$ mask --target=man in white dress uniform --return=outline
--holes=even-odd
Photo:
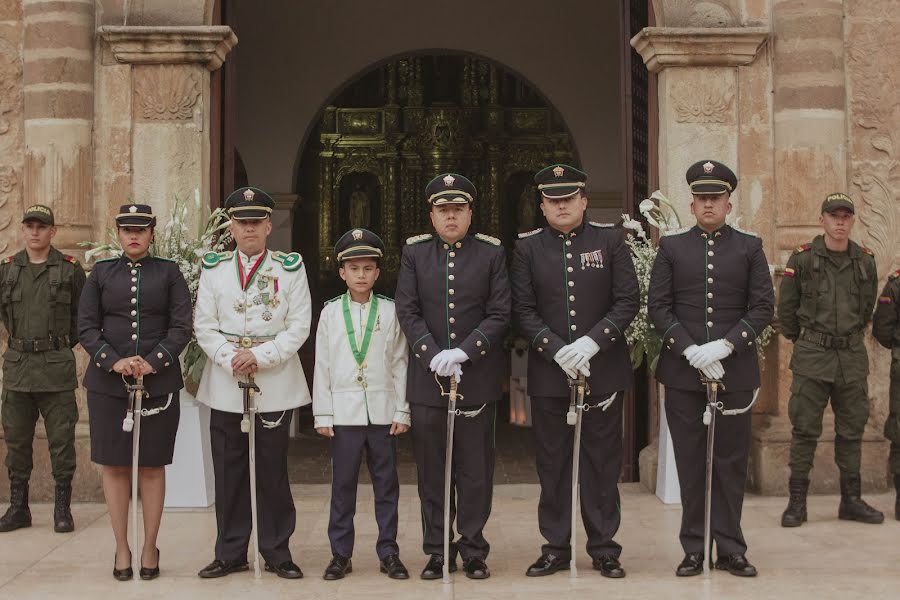
[[[299,254],[268,251],[265,243],[272,229],[270,217],[275,201],[259,188],[247,187],[233,191],[224,204],[232,220],[229,228],[237,244],[237,251],[205,254],[195,310],[195,336],[208,357],[196,398],[211,408],[210,430],[216,489],[217,537],[214,560],[198,574],[203,578],[213,578],[248,569],[247,550],[251,532],[248,438],[240,429],[243,410],[243,393],[237,384],[252,373],[260,390],[256,395],[256,452],[259,548],[267,570],[287,579],[302,578],[302,571],[292,560],[288,541],[295,528],[296,515],[287,474],[288,433],[292,410],[312,402],[306,380],[297,352],[309,336],[311,323],[311,301],[306,271]]]

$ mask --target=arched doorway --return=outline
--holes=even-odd
[[[517,234],[543,224],[532,174],[553,161],[579,165],[575,144],[560,115],[533,86],[507,67],[485,58],[465,54],[425,53],[395,57],[378,63],[346,82],[321,110],[300,154],[296,185],[301,208],[295,212],[292,238],[318,283],[317,294],[324,300],[343,291],[332,260],[332,243],[350,227],[366,227],[381,235],[388,247],[378,287],[391,295],[395,286],[401,248],[407,237],[431,230],[422,194],[427,181],[442,171],[458,172],[472,179],[479,191],[472,229],[501,238],[510,250]]]

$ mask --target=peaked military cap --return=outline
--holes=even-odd
[[[461,175],[453,173],[444,173],[431,180],[424,189],[429,204],[436,206],[447,204],[471,204],[475,199],[477,192],[475,185],[468,179]]]
[[[703,160],[695,163],[689,167],[686,173],[686,179],[693,194],[703,195],[707,194],[712,195],[727,192],[730,196],[736,188],[738,182],[737,177],[731,169],[722,163],[711,160]]]
[[[115,218],[117,227],[155,227],[156,223],[156,218],[153,214],[152,209],[149,205],[139,204],[127,204],[121,206]]]
[[[828,195],[822,203],[821,212],[832,212],[839,209],[844,209],[848,211],[852,214],[855,214],[855,207],[853,201],[847,194],[838,192],[840,193],[833,193]]]
[[[380,259],[383,257],[385,245],[379,236],[369,230],[361,228],[356,228],[346,232],[340,237],[335,245],[334,250],[336,259],[339,265],[345,260],[356,258],[371,258]]]
[[[534,177],[534,181],[545,198],[552,199],[563,199],[574,195],[585,187],[588,175],[582,171],[571,166],[563,164],[554,164],[540,170]]]
[[[22,224],[30,220],[36,220],[47,225],[53,226],[55,222],[54,216],[52,210],[47,206],[39,204],[35,204],[27,208],[22,219]]]
[[[255,187],[244,187],[234,190],[225,201],[225,208],[231,218],[239,220],[264,219],[270,216],[275,206],[274,200],[264,191]]]

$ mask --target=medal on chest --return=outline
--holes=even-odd
[[[599,249],[593,251],[580,254],[581,266],[581,270],[588,268],[604,269],[602,251]]]
[[[357,340],[354,326],[350,311],[350,302],[349,291],[342,298],[342,309],[347,337],[353,355],[357,366],[357,372],[356,381],[364,391],[368,387],[365,374],[366,364],[366,357],[378,317],[378,297],[373,293],[361,346],[357,347]]]

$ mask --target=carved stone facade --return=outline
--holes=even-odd
[[[656,24],[631,40],[656,78],[658,122],[657,167],[659,186],[687,214],[688,189],[682,174],[699,155],[714,157],[735,167],[740,177],[733,216],[762,237],[771,264],[783,266],[792,249],[818,233],[818,207],[826,192],[848,190],[860,207],[855,237],[874,249],[882,278],[900,265],[900,138],[900,61],[900,6],[896,0],[651,0]],[[229,28],[212,25],[215,2],[208,0],[74,0],[66,3],[0,0],[0,249],[4,255],[20,248],[17,219],[27,201],[51,202],[63,225],[58,245],[77,254],[79,239],[104,237],[115,207],[128,200],[146,200],[164,214],[174,196],[209,195],[210,143],[218,124],[212,121],[210,72],[219,68],[238,39]],[[784,493],[787,479],[789,368],[791,344],[781,339],[769,349],[760,401],[756,407],[750,485],[763,493]],[[325,113],[322,129],[359,137],[411,126],[426,133],[431,148],[454,147],[453,115],[419,109],[425,102],[414,95],[403,100],[392,96],[381,111]],[[887,412],[889,354],[872,345],[870,388],[872,412],[864,443],[864,484],[867,490],[885,486],[887,448],[880,431]],[[422,174],[356,149],[339,160],[322,160],[320,181],[335,182],[355,169],[375,172],[384,188],[400,190],[420,188]],[[491,158],[483,171],[484,193],[498,196],[504,170],[528,169],[549,151],[564,155],[566,149],[552,145],[505,157],[499,144],[489,140],[479,152]],[[546,116],[532,111],[487,110],[483,126],[539,132],[547,127]],[[833,439],[827,423],[813,477],[815,490],[834,490]],[[100,498],[98,480],[86,457],[85,417],[79,427],[80,482],[75,486],[78,499]],[[403,64],[387,69],[393,88],[417,89],[415,65]],[[642,480],[653,483],[655,449],[651,446],[642,457]],[[319,227],[334,228],[338,214],[323,213]],[[487,105],[496,91],[496,84],[487,86]],[[271,190],[290,199],[297,190]],[[398,153],[416,153],[399,142]],[[7,491],[0,474],[0,498]]]

